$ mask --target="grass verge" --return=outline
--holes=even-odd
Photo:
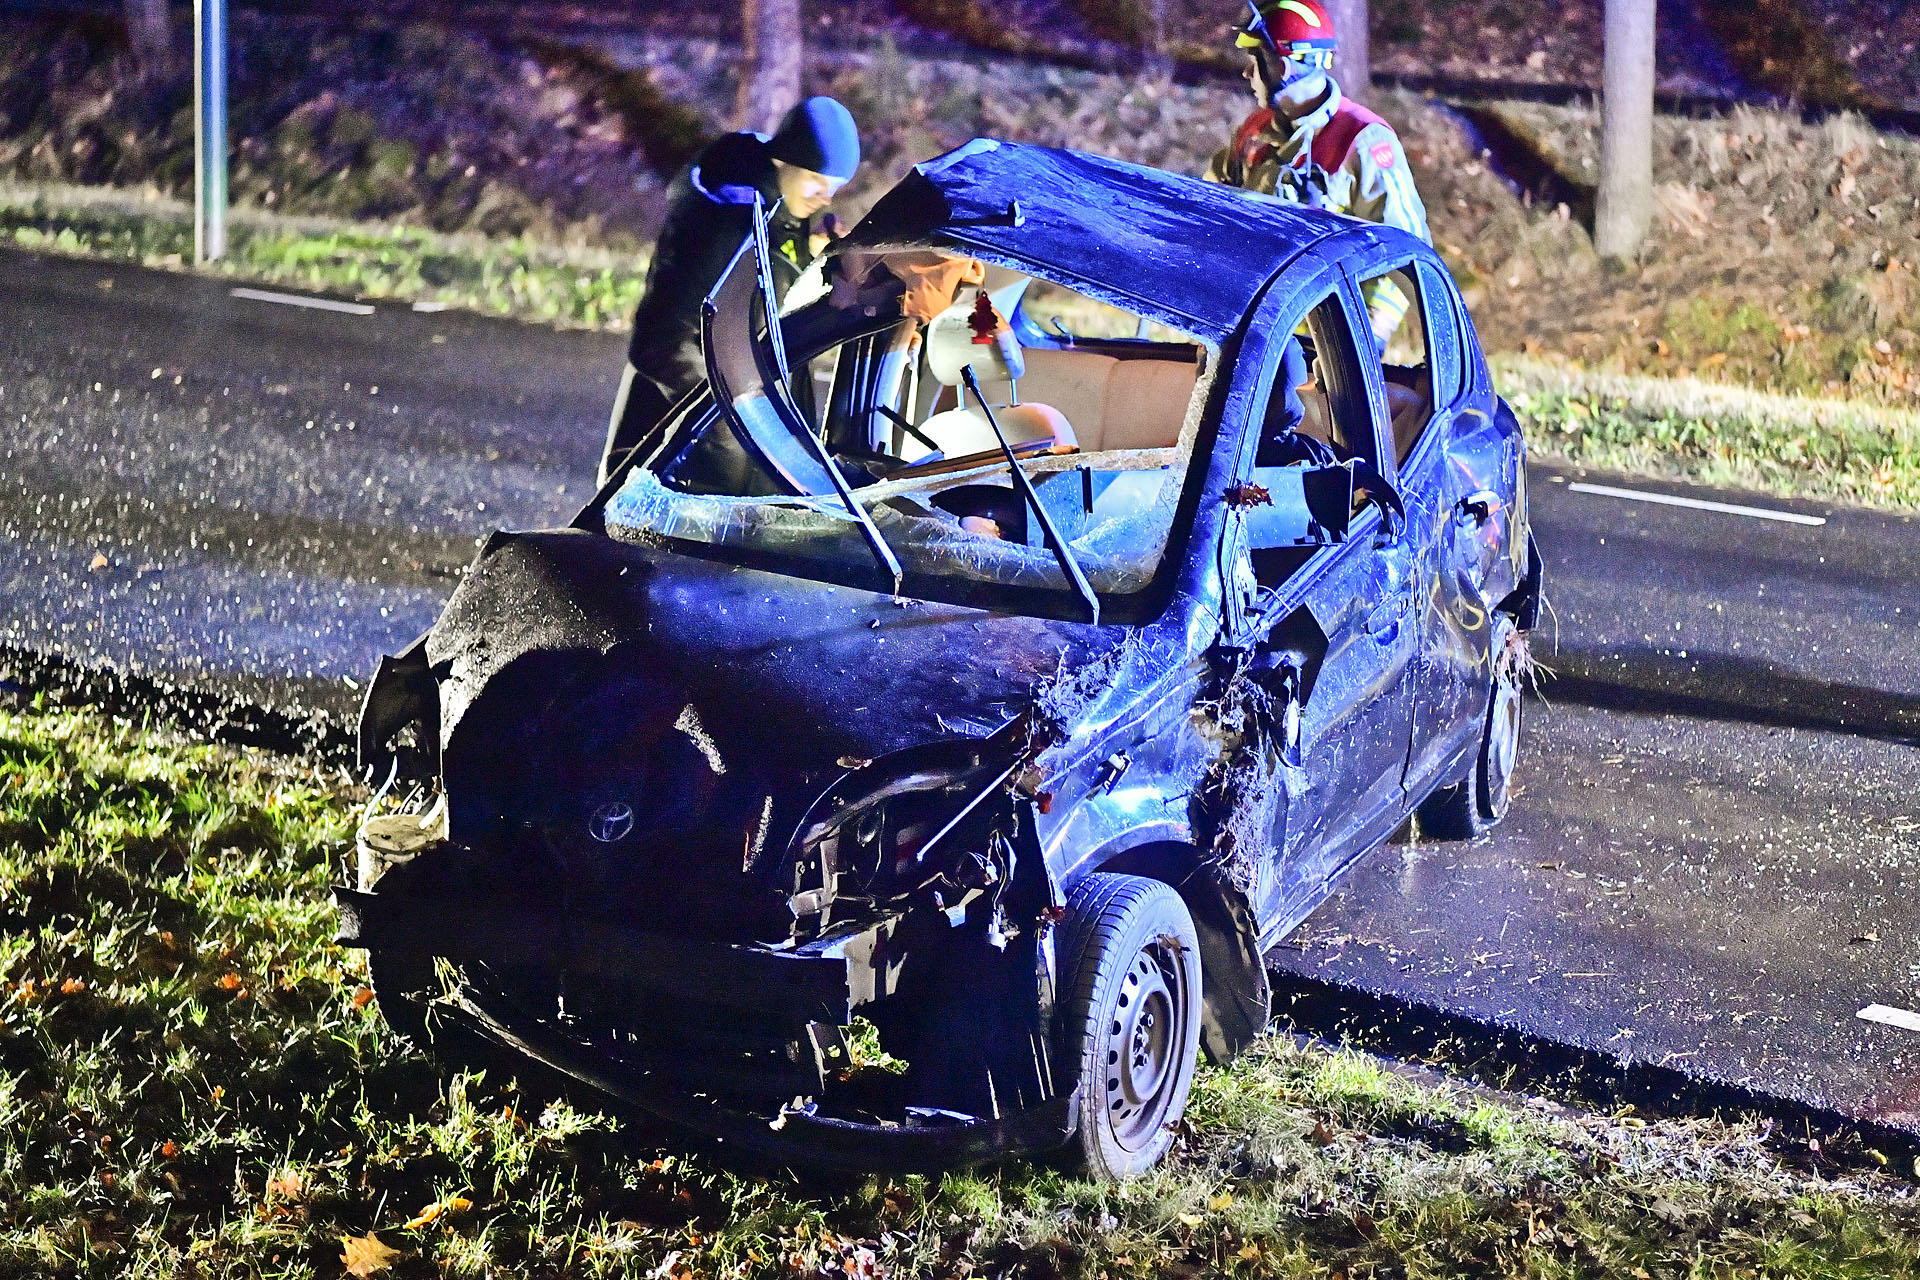
[[[524,237],[495,238],[318,218],[301,218],[237,211],[229,224],[229,256],[202,269],[237,279],[355,297],[428,303],[561,326],[620,329],[629,324],[640,293],[648,258],[594,247],[550,244]],[[67,188],[0,185],[0,240],[34,251],[184,271],[194,259],[192,210],[178,201]]]
[[[1496,379],[1522,422],[1536,457],[1594,467],[1899,510],[1920,509],[1920,413],[1845,400],[1772,394],[1687,378],[1661,378],[1601,372],[1521,357],[1495,358]]]
[[[1177,1153],[1154,1175],[1118,1189],[1088,1185],[1026,1162],[987,1172],[825,1185],[728,1169],[610,1117],[480,1074],[446,1075],[394,1043],[365,994],[358,958],[333,946],[325,891],[357,797],[336,780],[279,757],[201,745],[79,711],[0,711],[0,1276],[82,1276],[397,1276],[1166,1275],[1323,1276],[1920,1276],[1920,1206],[1910,1185],[1872,1167],[1818,1169],[1787,1161],[1755,1124],[1599,1117],[1405,1078],[1360,1055],[1297,1049],[1277,1038],[1229,1071],[1204,1070]]]

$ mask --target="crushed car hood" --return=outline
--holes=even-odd
[[[743,850],[783,841],[821,790],[852,769],[907,747],[987,738],[1063,686],[1062,675],[1145,661],[1127,631],[894,598],[621,543],[583,531],[495,535],[485,546],[426,642],[426,657],[439,685],[441,741],[456,838],[479,842],[511,830],[552,829],[570,846],[610,811],[691,847],[722,839],[705,860],[742,869]],[[1139,682],[1115,680],[1099,694],[1114,704],[1138,698]]]
[[[491,682],[518,662],[543,654],[593,654],[680,690],[702,710],[712,739],[752,752],[756,741],[788,758],[872,758],[942,737],[987,737],[1029,706],[1035,687],[1122,645],[1124,631],[908,600],[622,544],[582,531],[496,535],[488,542],[427,641],[428,661],[442,677],[442,742],[456,738],[465,714]]]

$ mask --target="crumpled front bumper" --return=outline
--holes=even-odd
[[[549,964],[576,975],[645,976],[646,986],[662,998],[722,1006],[740,1017],[804,1029],[808,1023],[844,1027],[860,1006],[889,995],[899,968],[894,919],[801,948],[780,949],[687,940],[592,922],[551,920],[488,902],[435,902],[429,910],[420,901],[335,887],[340,943],[499,964]],[[849,1119],[824,1112],[802,1089],[786,1105],[755,1106],[700,1087],[702,1073],[681,1061],[659,1071],[603,1050],[557,1019],[538,1018],[487,991],[464,987],[455,997],[430,1006],[434,1021],[536,1060],[643,1112],[763,1155],[810,1166],[874,1173],[932,1172],[1063,1145],[1073,1134],[1071,1099],[1065,1094],[1025,1109],[979,1118],[934,1108],[904,1108],[900,1122]]]
[[[961,1117],[939,1111],[909,1116],[906,1123],[861,1122],[825,1114],[812,1104],[783,1106],[771,1115],[728,1104],[725,1100],[624,1071],[555,1025],[529,1024],[479,997],[467,997],[435,1014],[493,1043],[526,1056],[664,1121],[761,1155],[813,1167],[860,1173],[932,1173],[996,1160],[1012,1154],[1056,1149],[1073,1137],[1071,1098],[1063,1095],[1041,1105],[993,1119]]]

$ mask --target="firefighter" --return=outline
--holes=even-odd
[[[1396,133],[1382,118],[1345,96],[1330,73],[1338,35],[1322,0],[1248,0],[1250,13],[1235,42],[1250,56],[1246,73],[1258,105],[1209,164],[1207,179],[1392,226],[1430,241],[1424,208]],[[1376,336],[1383,347],[1405,315],[1410,300],[1390,280],[1382,279],[1368,286],[1368,306]]]
[[[781,298],[821,246],[812,223],[860,166],[861,144],[852,116],[842,104],[830,97],[813,97],[790,110],[773,136],[744,132],[726,134],[700,151],[669,185],[667,212],[635,318],[627,365],[611,417],[599,472],[600,484],[680,397],[706,377],[700,325],[702,304],[737,251],[751,237],[755,196],[765,208],[779,207],[767,228],[777,295]]]

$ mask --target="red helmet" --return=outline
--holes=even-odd
[[[1330,64],[1338,41],[1332,17],[1320,0],[1248,0],[1251,16],[1239,31],[1236,43],[1241,48],[1267,47],[1279,56],[1324,68]]]

